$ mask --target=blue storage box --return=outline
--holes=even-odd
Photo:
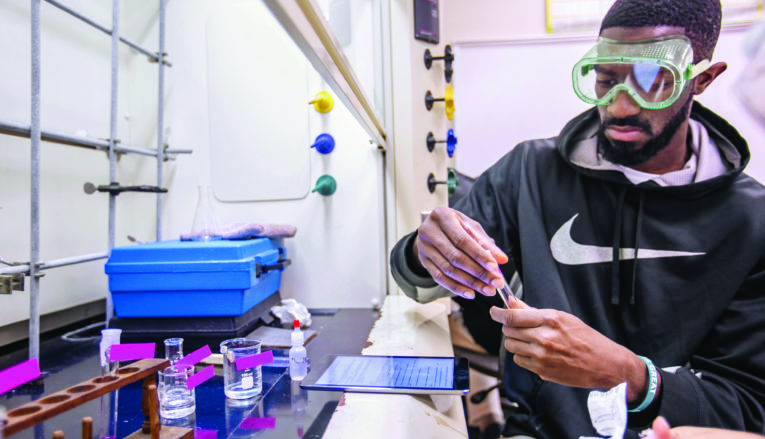
[[[290,263],[279,239],[259,238],[246,240],[186,241],[165,241],[113,248],[105,267],[116,315],[121,318],[142,317],[240,316],[244,313],[279,290],[282,270]]]

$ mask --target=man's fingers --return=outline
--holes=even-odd
[[[460,220],[463,226],[479,244],[483,248],[489,252],[494,260],[499,264],[503,264],[507,263],[509,259],[507,255],[496,245],[494,240],[486,233],[480,223],[464,215],[460,215]]]
[[[474,299],[475,295],[474,291],[455,281],[442,273],[438,267],[429,259],[421,259],[421,262],[437,283],[455,294],[468,299]]]
[[[506,336],[504,346],[506,350],[512,353],[521,355],[527,357],[533,356],[533,346],[529,342]]]
[[[544,310],[540,310],[526,306],[527,308],[520,309],[516,308],[506,309],[495,307],[490,308],[490,315],[493,320],[506,326],[517,328],[532,328],[541,326],[544,322],[545,318],[545,314]]]
[[[430,258],[440,269],[444,274],[462,284],[485,295],[493,295],[497,284],[502,282],[498,267],[487,251],[483,250],[467,231],[462,228],[456,216],[448,217],[442,211],[435,220],[422,225],[416,241],[417,249],[417,255],[421,263],[423,258]],[[487,270],[483,265],[487,261],[491,261],[495,271]],[[479,252],[478,256],[469,252],[471,247]],[[482,257],[484,262],[479,261],[475,257]]]
[[[533,358],[519,354],[515,354],[513,357],[513,361],[519,366],[530,371],[535,372]]]
[[[457,228],[451,228],[444,231],[447,237],[450,241],[455,249],[465,254],[482,266],[483,269],[491,273],[492,277],[498,277],[499,266],[490,252],[481,246],[479,241],[475,239],[471,233],[466,229],[461,226]],[[445,254],[444,256],[449,257],[453,255]]]
[[[485,275],[485,270],[482,270],[475,262],[471,260],[465,255],[458,257],[453,255],[453,259],[445,257],[437,248],[421,242],[422,249],[424,250],[421,254],[421,260],[428,259],[437,270],[428,270],[437,282],[443,285],[439,278],[441,275],[451,280],[472,291],[478,291],[485,295],[491,295],[495,294],[495,289],[478,276]],[[476,271],[480,273],[477,277],[475,273]]]

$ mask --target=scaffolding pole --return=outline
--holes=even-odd
[[[30,308],[29,331],[29,358],[39,358],[40,313],[39,308],[40,297],[39,284],[39,278],[37,274],[37,263],[39,259],[40,217],[40,157],[41,135],[40,104],[41,75],[40,70],[41,55],[40,40],[40,22],[41,0],[31,0],[31,126],[30,130],[31,148],[31,197],[30,204],[31,208],[29,277],[30,281]]]
[[[154,54],[133,42],[119,35],[119,0],[112,0],[112,26],[111,30],[55,0],[44,0],[112,37],[111,52],[110,133],[108,140],[95,139],[42,130],[40,113],[41,65],[41,0],[31,0],[31,124],[27,126],[0,120],[0,133],[30,138],[31,148],[30,178],[31,182],[30,197],[30,262],[0,269],[0,274],[24,274],[29,276],[30,280],[29,358],[40,358],[40,270],[108,258],[115,244],[116,226],[116,192],[109,193],[108,231],[108,251],[41,262],[40,255],[40,172],[41,142],[45,141],[109,152],[109,182],[117,185],[117,153],[134,153],[157,158],[157,186],[162,187],[162,162],[176,154],[192,153],[187,149],[164,149],[163,129],[164,125],[164,67],[172,66],[165,58],[165,0],[160,0],[159,34],[159,52]],[[157,150],[118,145],[117,134],[118,120],[119,54],[120,42],[124,43],[158,63],[158,125]],[[157,240],[161,240],[161,195],[157,194]],[[106,295],[106,327],[113,316],[113,305],[111,294]]]
[[[66,134],[55,131],[41,130],[41,140],[49,142],[86,148],[96,150],[109,151],[109,142],[110,141]],[[21,137],[30,138],[31,134],[31,127],[12,122],[0,120],[0,134],[12,135]],[[147,156],[156,157],[157,153],[154,149],[136,147],[124,145],[120,145],[115,142],[114,150],[118,153],[133,153]],[[168,149],[164,151],[164,155],[179,154],[187,154],[193,151],[189,149]]]
[[[82,14],[56,0],[44,0],[48,3],[73,16],[106,34],[112,34],[111,30]],[[147,56],[152,62],[159,62],[160,56],[153,53],[132,41],[120,36],[119,40],[133,49]]]
[[[117,136],[118,91],[119,49],[119,0],[112,0],[111,63],[111,82],[110,115],[109,162],[109,173],[110,183],[117,183],[116,168],[117,160],[115,148],[115,140]],[[115,227],[116,219],[116,194],[110,191],[109,196],[108,237],[108,253],[114,248],[116,231]],[[106,327],[109,328],[109,323],[113,316],[113,303],[111,294],[106,293]]]
[[[163,179],[164,145],[163,133],[164,129],[164,91],[165,37],[165,0],[159,0],[159,43],[157,63],[158,65],[158,96],[157,127],[157,149],[156,153],[157,161],[157,187],[162,187]],[[156,242],[162,239],[161,227],[162,221],[162,194],[157,192],[156,199]]]
[[[41,262],[36,263],[36,271],[39,271],[51,268],[78,264],[107,258],[108,254],[105,252],[101,252],[78,256],[70,257]],[[17,274],[21,273],[28,274],[30,265],[28,264],[22,264],[18,265],[12,265],[11,267],[0,269],[0,275]]]

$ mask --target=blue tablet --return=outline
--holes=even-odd
[[[320,364],[327,365],[311,371],[301,384],[303,388],[314,390],[326,390],[355,392],[419,394],[467,394],[469,389],[468,359],[461,357],[434,357],[333,355],[325,358]]]

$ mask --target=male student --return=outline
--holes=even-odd
[[[765,188],[742,172],[751,157],[746,142],[726,120],[694,101],[727,68],[725,63],[711,61],[722,23],[720,0],[617,0],[603,19],[598,41],[572,70],[574,93],[594,107],[571,120],[555,138],[522,142],[478,178],[469,195],[453,208],[436,208],[416,231],[402,238],[391,253],[393,273],[402,290],[419,301],[433,300],[436,285],[465,298],[492,294],[511,276],[500,268],[511,257],[523,283],[525,306],[491,309],[491,317],[502,324],[509,358],[504,373],[505,392],[520,408],[508,417],[505,434],[547,438],[598,436],[593,423],[601,414],[587,406],[590,392],[627,382],[628,437],[634,437],[660,414],[673,426],[706,426],[763,433],[765,425]],[[545,96],[545,84],[526,84]],[[520,62],[518,68],[535,69],[533,62]]]

